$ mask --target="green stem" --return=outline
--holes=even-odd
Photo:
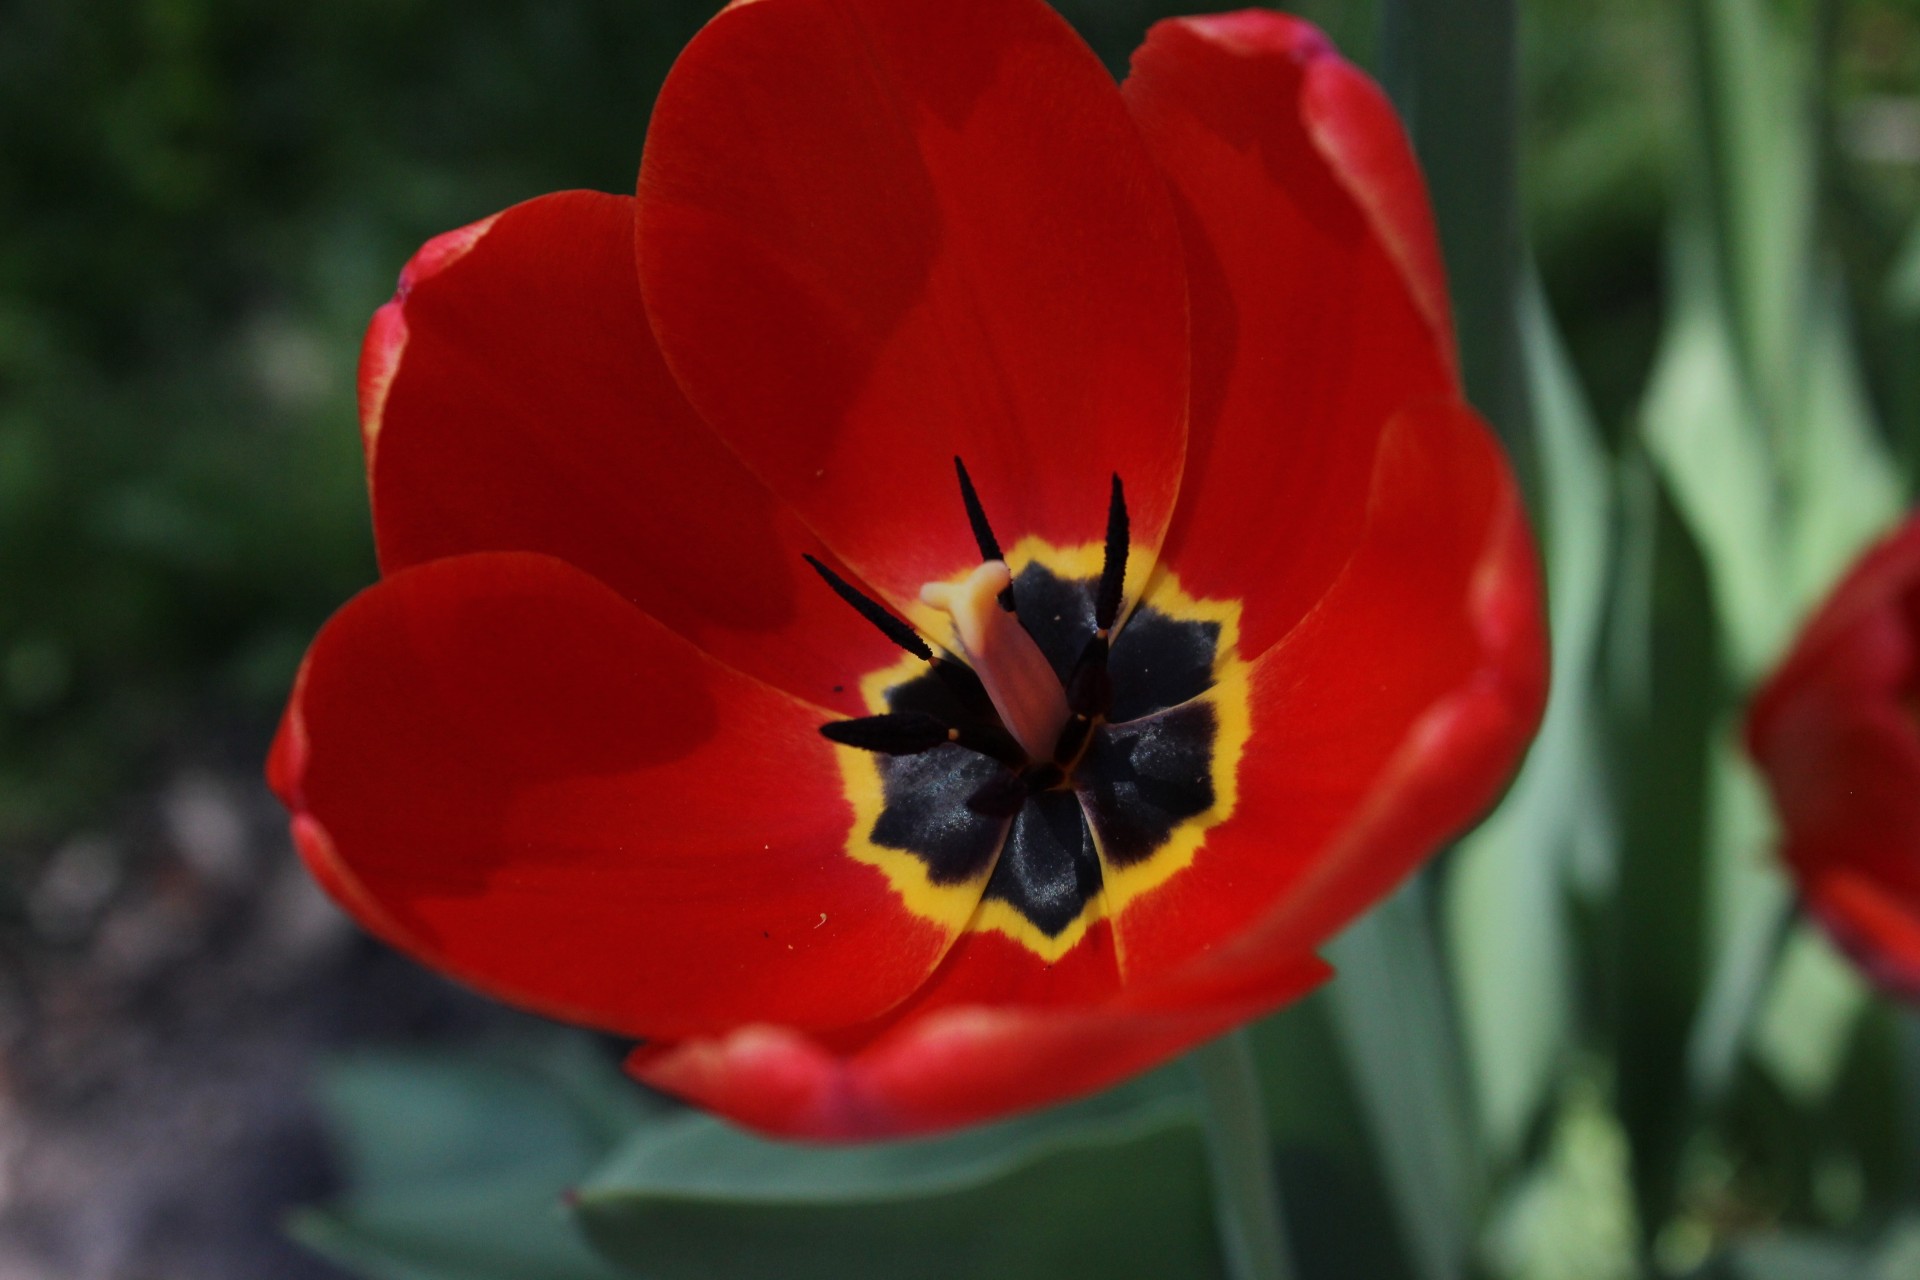
[[[1274,1175],[1266,1117],[1248,1033],[1242,1028],[1197,1049],[1188,1055],[1201,1085],[1209,1164],[1213,1180],[1216,1220],[1230,1275],[1236,1280],[1289,1280],[1293,1275],[1281,1216],[1278,1185]]]

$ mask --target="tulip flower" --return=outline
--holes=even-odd
[[[1806,908],[1875,981],[1894,994],[1920,1001],[1920,513],[1866,553],[1811,620],[1786,659],[1753,702],[1747,726],[1748,747],[1767,777],[1784,830],[1783,852]]]
[[[428,243],[371,325],[361,371],[362,425],[382,578],[326,624],[302,667],[269,766],[303,856],[324,886],[371,931],[433,966],[518,1005],[643,1040],[628,1066],[643,1081],[768,1132],[841,1138],[939,1130],[1093,1091],[1274,1008],[1324,980],[1319,946],[1491,803],[1538,723],[1546,659],[1534,549],[1506,462],[1463,396],[1433,223],[1408,143],[1384,95],[1303,22],[1262,10],[1155,26],[1122,87],[1040,0],[739,0],[683,51],[656,104],[633,198],[577,192],[542,197]]]

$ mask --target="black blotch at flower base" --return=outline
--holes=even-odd
[[[976,795],[1008,770],[999,760],[953,743],[916,753],[874,756],[882,782],[883,807],[868,836],[872,843],[919,858],[935,884],[954,885],[976,880],[991,863],[985,897],[1003,901],[1048,937],[1057,937],[1080,916],[1103,883],[1094,835],[1116,868],[1143,861],[1162,848],[1179,824],[1215,804],[1212,764],[1218,728],[1211,704],[1193,701],[1211,687],[1221,628],[1214,622],[1177,619],[1143,603],[1113,637],[1107,668],[1111,681],[1110,705],[1072,769],[1055,784],[1021,796],[1011,816],[980,812]],[[1065,685],[1093,635],[1099,578],[1064,579],[1036,562],[1019,572],[1012,587],[1020,621]],[[921,713],[954,725],[978,714],[941,675],[929,669],[884,691],[889,713]]]

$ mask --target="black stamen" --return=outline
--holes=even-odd
[[[1129,545],[1129,523],[1120,476],[1114,474],[1112,484],[1102,573],[1096,599],[1095,617],[1096,627],[1101,631],[1110,631],[1117,619],[1124,585]]]
[[[1069,707],[1075,713],[1089,717],[1106,715],[1112,700],[1112,683],[1108,668],[1110,644],[1106,637],[1097,632],[1089,637],[1070,674],[1066,686],[1066,694]]]
[[[996,760],[1017,771],[1027,764],[1027,757],[1017,741],[997,723],[975,723],[953,728],[940,718],[924,711],[895,712],[822,724],[820,732],[832,741],[864,750],[890,755],[915,755],[950,743]]]
[[[1004,559],[1000,546],[992,531],[969,475],[961,458],[955,455],[954,463],[963,501],[972,531],[983,561],[1000,560]]]
[[[953,740],[959,746],[994,759],[1015,769],[1025,766],[1029,760],[1025,751],[1007,730],[996,721],[962,724],[956,731]]]
[[[1064,764],[1073,764],[1085,747],[1094,727],[1091,715],[1075,712],[1064,724],[1056,741],[1053,759]]]
[[[956,454],[954,463],[963,501],[972,532],[983,561],[1005,560],[1004,554],[991,528],[972,482],[961,458]],[[1010,612],[1015,609],[1012,585],[1010,585],[996,597],[1002,608]]]
[[[830,722],[820,727],[820,732],[830,740],[864,750],[891,755],[917,754],[955,740],[958,733],[932,715],[919,712],[901,712]]]
[[[901,648],[929,662],[935,661],[932,649],[908,624],[896,617],[881,604],[850,584],[812,555],[808,554],[803,557],[838,596],[851,606]]]

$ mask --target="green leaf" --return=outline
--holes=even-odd
[[[1705,796],[1712,734],[1723,721],[1725,696],[1713,619],[1697,547],[1641,458],[1630,456],[1622,472],[1622,606],[1609,637],[1610,726],[1621,830],[1610,936],[1603,941],[1616,1077],[1616,1108],[1632,1141],[1639,1219],[1652,1230],[1672,1209],[1678,1156],[1689,1132],[1684,1064],[1705,970],[1703,937],[1708,904]]]
[[[1278,1158],[1289,1231],[1302,1277],[1364,1276],[1369,1280],[1414,1280],[1416,1274],[1400,1232],[1392,1230],[1353,1231],[1353,1223],[1394,1223],[1393,1202],[1335,1023],[1332,992],[1337,982],[1255,1025],[1251,1031]]]
[[[619,1280],[621,1273],[594,1254],[564,1212],[557,1185],[543,1177],[526,1175],[474,1180],[471,1184],[394,1190],[376,1196],[356,1194],[330,1209],[302,1211],[289,1224],[294,1237],[340,1264],[376,1280]]]
[[[1755,1033],[1755,1053],[1777,1084],[1790,1096],[1807,1105],[1825,1100],[1839,1077],[1858,1018],[1868,1004],[1868,992],[1850,963],[1836,952],[1818,930],[1809,924],[1796,928],[1782,956],[1780,968]]]
[[[1722,288],[1735,324],[1734,347],[1761,412],[1783,421],[1797,397],[1804,311],[1809,295],[1814,209],[1814,154],[1806,37],[1790,39],[1777,9],[1758,0],[1693,0],[1695,67],[1710,204],[1713,210]]]
[[[1524,1178],[1516,1180],[1493,1215],[1486,1250],[1495,1274],[1509,1280],[1633,1280],[1638,1274],[1639,1229],[1635,1218],[1628,1141],[1597,1079],[1576,1076],[1563,1091],[1543,1157]]]
[[[1734,671],[1746,684],[1764,673],[1801,619],[1866,542],[1889,525],[1901,509],[1901,486],[1868,406],[1836,270],[1818,261],[1814,249],[1814,155],[1807,40],[1791,38],[1779,9],[1751,0],[1692,0],[1710,219],[1682,216],[1675,237],[1674,310],[1646,408],[1646,439],[1708,559]]]
[[[579,1222],[603,1255],[656,1280],[778,1276],[788,1280],[856,1274],[921,1278],[1220,1275],[1202,1140],[1190,1090],[1162,1074],[1084,1102],[941,1139],[834,1148],[776,1142],[745,1133],[707,1116],[684,1115],[639,1133],[582,1186],[575,1206]]]
[[[1814,270],[1795,192],[1809,162],[1799,124],[1783,125],[1778,148],[1760,145],[1752,121],[1776,121],[1799,102],[1778,81],[1786,74],[1768,17],[1745,0],[1697,0],[1716,147],[1720,234],[1717,244],[1698,220],[1681,219],[1674,234],[1674,308],[1643,413],[1643,438],[1702,552],[1735,691],[1748,689],[1770,668],[1801,622],[1863,547],[1898,518],[1901,486],[1867,403],[1837,278]],[[1774,862],[1775,835],[1763,789],[1735,745],[1739,726],[1729,720],[1716,731],[1709,786],[1707,914],[1710,985],[1689,1048],[1689,1076],[1698,1096],[1710,1100],[1723,1093],[1774,973],[1773,956],[1790,893]],[[1752,119],[1714,116],[1740,106]],[[1732,275],[1715,277],[1716,258]]]
[[[1742,375],[1735,342],[1713,281],[1711,248],[1702,226],[1683,220],[1674,231],[1672,308],[1641,414],[1642,437],[1676,506],[1703,553],[1729,663],[1737,675],[1749,681],[1765,669],[1785,639],[1788,620],[1781,588],[1781,504],[1767,432]]]
[[[1863,387],[1845,300],[1836,273],[1827,272],[1809,312],[1802,338],[1806,376],[1792,434],[1783,449],[1782,464],[1792,521],[1787,540],[1789,596],[1786,603],[1795,625],[1821,601],[1867,544],[1892,527],[1903,507],[1902,487]]]
[[[1710,965],[1707,986],[1688,1046],[1688,1076],[1696,1096],[1707,1103],[1720,1100],[1729,1086],[1771,982],[1793,909],[1792,892],[1773,853],[1777,834],[1763,784],[1739,746],[1735,727],[1728,725],[1714,737],[1708,777],[1708,893],[1705,943]]]
[[[1483,1171],[1467,1102],[1468,1090],[1428,910],[1425,883],[1416,880],[1360,920],[1330,946],[1328,953],[1340,974],[1328,991],[1334,1021],[1416,1275],[1423,1280],[1452,1280],[1465,1275],[1471,1246],[1470,1228],[1479,1204]]]
[[[534,1043],[478,1053],[370,1053],[344,1059],[327,1070],[320,1091],[348,1172],[351,1191],[325,1208],[301,1211],[289,1224],[294,1237],[352,1270],[379,1280],[611,1280],[619,1274],[594,1255],[564,1214],[560,1195],[650,1110],[634,1087],[582,1036],[558,1035]]]
[[[1907,233],[1893,265],[1889,271],[1886,287],[1886,304],[1889,311],[1897,317],[1909,319],[1920,318],[1920,218],[1916,218],[1913,225]]]
[[[1458,848],[1447,869],[1444,900],[1446,933],[1476,1099],[1487,1145],[1497,1160],[1511,1157],[1544,1098],[1557,1061],[1570,1039],[1574,997],[1566,902],[1568,868],[1612,840],[1612,817],[1604,786],[1595,709],[1597,662],[1611,563],[1611,467],[1535,281],[1530,284],[1521,314],[1542,463],[1542,523],[1554,650],[1552,685],[1543,728],[1511,792],[1492,816]]]
[[[1910,1280],[1920,1274],[1920,1219],[1910,1215],[1895,1222],[1876,1243],[1866,1246],[1808,1232],[1787,1232],[1739,1244],[1730,1251],[1728,1270],[1736,1280]]]
[[[1728,1269],[1734,1280],[1871,1280],[1869,1253],[1861,1247],[1809,1234],[1781,1234],[1742,1245],[1732,1251]]]
[[[1920,1217],[1910,1214],[1897,1222],[1888,1230],[1874,1257],[1875,1280],[1903,1280],[1920,1275]]]

